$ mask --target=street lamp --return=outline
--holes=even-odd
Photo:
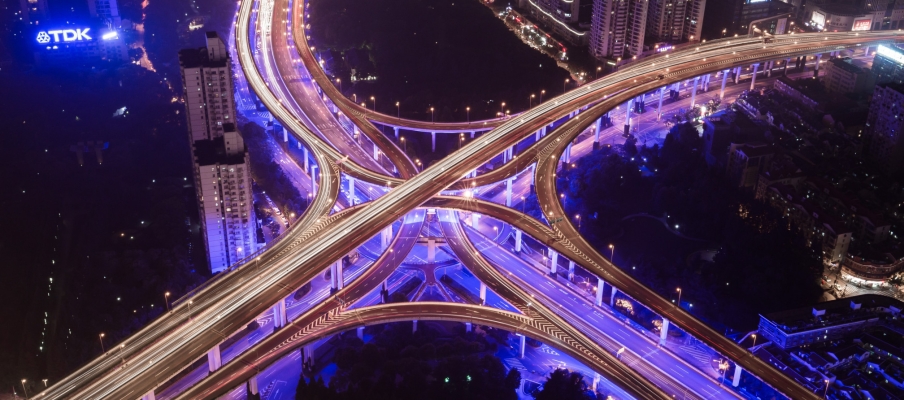
[[[397,101],[395,104],[397,108],[397,119],[400,120],[400,102]]]
[[[609,244],[609,246],[608,246],[611,252],[610,255],[610,263],[611,261],[614,265],[614,248],[615,248],[613,244]]]
[[[505,102],[502,102],[500,108],[500,112],[504,117],[504,108],[506,104]]]
[[[170,292],[165,292],[164,297],[165,295],[165,302],[167,309],[168,312],[171,311],[169,307],[168,296],[169,298]]]
[[[529,109],[532,108],[532,101],[535,97],[535,95],[534,94],[530,94],[529,103]]]
[[[830,381],[828,379],[824,380],[824,381],[826,385],[825,392],[824,391],[824,396],[827,400],[827,392],[829,385]]]
[[[357,103],[355,102],[357,102],[356,98],[356,94],[353,93],[353,102]]]
[[[545,90],[541,90],[540,93],[540,103],[544,102],[543,101],[543,95],[545,94]]]
[[[123,365],[124,363],[124,357],[123,353],[124,349],[124,344],[119,345],[120,351],[121,361]],[[45,381],[45,385],[46,387],[46,383]]]
[[[340,88],[340,94],[342,91],[342,86],[341,79],[337,78],[336,81],[339,84]]]
[[[101,344],[102,349],[102,353],[105,353],[105,351],[103,343],[103,338],[105,335],[104,333],[100,333],[99,336],[100,346]]]
[[[25,388],[26,379],[22,379],[21,382],[26,399],[28,398],[28,395],[26,387]]]
[[[564,94],[566,90],[566,86],[570,81],[571,80],[566,78],[564,81],[563,86],[563,92]]]
[[[677,288],[676,290],[678,294],[678,305],[680,309],[681,298],[682,292],[681,288]]]
[[[48,379],[44,378],[46,379],[42,379],[43,384],[44,382],[45,388],[47,387],[47,383]]]
[[[191,300],[187,303],[188,305],[188,318],[190,322],[191,320],[191,306],[193,303],[193,301]],[[311,197],[311,193],[309,193],[309,198]]]
[[[581,228],[581,216],[578,214],[576,214],[576,218],[578,223],[578,229],[580,232]]]
[[[470,107],[466,107],[467,122],[470,123],[469,113],[470,109]]]
[[[431,114],[431,119],[432,123],[435,123],[434,112],[434,107],[432,107],[430,108]]]
[[[601,67],[597,67],[596,70],[596,72],[595,79],[599,78],[598,77],[598,75],[601,70]]]
[[[400,137],[400,140],[403,145],[403,151],[407,153],[407,144],[404,137]]]
[[[526,212],[525,211],[526,203],[526,198],[525,196],[521,196],[522,204],[522,213]]]
[[[460,133],[459,140],[459,150],[461,149],[462,143],[464,139],[464,134],[462,133]]]
[[[752,337],[753,343],[752,347],[755,347],[756,340],[757,336],[756,334],[752,334]]]

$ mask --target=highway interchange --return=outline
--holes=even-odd
[[[472,190],[496,184],[516,175],[523,186],[533,181],[542,210],[551,219],[565,215],[556,192],[554,176],[567,147],[603,115],[630,100],[669,84],[762,61],[777,60],[898,41],[898,31],[789,35],[765,44],[760,37],[720,40],[650,58],[561,95],[508,120],[435,124],[404,120],[367,111],[342,96],[319,67],[305,40],[302,18],[303,3],[242,0],[237,17],[235,40],[237,60],[249,85],[281,125],[305,145],[318,168],[314,201],[292,227],[264,249],[177,302],[174,308],[116,346],[117,352],[108,352],[34,397],[44,399],[141,398],[159,387],[315,277],[391,225],[397,225],[384,253],[337,291],[301,313],[179,394],[179,398],[211,398],[224,394],[297,347],[335,333],[365,325],[399,321],[438,319],[494,326],[530,336],[571,355],[635,398],[662,399],[680,394],[689,398],[733,398],[738,394],[720,387],[706,374],[691,371],[690,378],[664,370],[662,363],[683,365],[665,351],[652,358],[636,356],[644,344],[634,338],[627,358],[617,359],[611,349],[621,343],[608,334],[612,323],[579,317],[580,312],[556,312],[553,297],[538,289],[539,280],[511,274],[519,270],[504,253],[488,250],[491,246],[461,223],[460,212],[476,212],[497,219],[543,243],[656,312],[792,399],[819,397],[621,271],[582,238],[568,217],[550,227],[511,207],[474,198]],[[429,210],[434,210],[450,246],[460,262],[519,311],[514,313],[476,304],[416,302],[351,307],[379,287],[411,252]],[[418,173],[412,161],[373,123],[429,132],[469,132],[492,128],[454,153]],[[519,143],[523,149],[502,167],[470,179],[473,170]],[[362,186],[343,195],[340,185],[345,176],[385,188],[382,195],[368,199]],[[365,145],[338,122],[329,105],[351,120],[369,141]],[[332,213],[338,200],[358,192],[367,202]],[[550,125],[579,110],[578,114],[552,129]]]

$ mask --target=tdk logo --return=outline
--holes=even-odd
[[[45,31],[39,32],[36,39],[39,44],[66,42],[75,42],[88,40],[92,40],[93,38],[87,34],[90,28],[83,28],[79,29],[68,29]]]

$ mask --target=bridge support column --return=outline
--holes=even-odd
[[[598,118],[595,124],[595,130],[594,141],[592,147],[594,150],[599,148],[600,138],[602,127],[602,117],[601,117],[599,118]]]
[[[659,92],[659,96],[657,114],[657,120],[661,120],[662,114],[662,108],[666,87],[661,87]]]
[[[487,285],[482,282],[480,282],[479,291],[479,297],[481,301],[481,305],[485,304],[486,303],[486,299]]]
[[[480,217],[480,214],[473,212],[471,214],[471,226],[476,229],[478,226],[479,221]]]
[[[272,310],[273,310],[274,329],[281,328],[287,324],[286,305],[285,299],[283,298],[273,306]]]
[[[397,140],[399,137],[399,127],[393,127],[394,135]]]
[[[435,263],[436,244],[436,240],[431,238],[432,239],[428,239],[427,250],[427,262],[431,264]]]
[[[626,108],[626,114],[624,126],[624,133],[627,133],[626,134],[630,132],[630,127],[631,109],[633,108],[634,104],[634,99],[630,99],[627,103]]]
[[[435,152],[436,150],[436,132],[431,132],[431,137],[432,151]]]
[[[822,54],[817,54],[816,57],[815,71],[819,71]]]
[[[766,64],[766,68],[765,73],[766,71],[766,77],[769,78],[771,77],[772,70],[774,66],[774,61],[768,61]]]
[[[572,281],[573,281],[575,273],[575,265],[574,261],[569,260],[568,271],[568,279]]]
[[[141,400],[156,400],[155,394],[153,390],[151,390],[151,391],[143,395],[140,399]]]
[[[697,91],[698,84],[700,79],[700,77],[695,77],[694,79],[694,83],[692,88],[691,101],[691,106],[689,107],[693,108],[695,105],[695,99]]]
[[[247,387],[250,394],[255,395],[259,394],[259,390],[258,379],[257,375],[255,375],[248,379],[247,383]]]
[[[469,323],[465,323],[465,326],[466,332],[471,332],[472,330],[472,323],[468,322]]]
[[[302,347],[302,361],[309,364],[313,365],[315,359],[314,355],[316,348],[315,346],[316,342],[309,344]]]
[[[331,290],[336,291],[342,289],[344,286],[344,280],[342,264],[342,260],[340,259],[331,265]]]
[[[735,367],[734,374],[732,382],[732,386],[736,387],[740,384],[740,380],[743,369],[741,368],[739,364],[736,364]]]
[[[591,390],[595,392],[598,388],[599,384],[601,380],[601,375],[597,374],[599,373],[594,373],[594,377],[592,383]]]
[[[759,63],[755,63],[754,65],[753,63],[753,70],[751,83],[750,88],[751,91],[754,90],[755,86],[756,79],[759,66]]]
[[[790,64],[791,58],[787,58],[785,61],[785,63],[783,71],[783,75],[785,75],[786,77],[787,73],[789,64]]]
[[[384,304],[388,303],[389,299],[388,283],[387,280],[384,280],[381,285],[381,304]]]
[[[364,337],[364,331],[365,327],[361,326],[363,327],[359,327],[356,329],[358,338],[363,341]]]
[[[662,326],[660,330],[660,331],[659,345],[665,345],[668,333],[669,324],[670,324],[669,320],[665,318],[662,318]]]
[[[550,259],[549,272],[551,275],[555,275],[557,271],[557,269],[558,253],[551,248],[549,249]]]
[[[603,292],[605,283],[602,278],[598,278],[598,282],[596,292],[596,298],[595,300],[596,306],[601,307],[602,303]]]
[[[471,131],[470,134],[470,138],[473,139],[475,138],[476,131]]]
[[[514,230],[515,234],[515,253],[519,255],[522,250],[522,233],[520,230],[516,229]]]
[[[734,83],[737,84],[739,83],[740,77],[741,67],[736,67],[734,70]]]
[[[219,369],[222,365],[220,348],[219,344],[217,344],[207,352],[209,372],[213,372]]]
[[[610,307],[614,307],[616,295],[618,291],[616,287],[612,286],[611,294],[610,299]]]
[[[374,144],[373,149],[373,158],[377,161],[379,161],[380,151],[378,147]]]
[[[391,225],[384,228],[381,232],[381,247],[384,251],[388,248],[391,241],[392,235],[392,229]]]
[[[304,171],[309,173],[310,172],[309,167],[309,155],[308,150],[305,146],[305,148],[303,148],[304,170]]]
[[[573,143],[569,143],[564,152],[563,162],[567,163],[566,164],[571,162],[571,152]]]
[[[519,358],[524,358],[526,345],[526,336],[519,334]]]
[[[506,180],[506,191],[505,204],[508,208],[512,206],[512,189],[514,177]]]
[[[706,74],[708,75],[704,75],[703,88],[702,88],[704,92],[708,92],[709,86],[711,79],[711,74]]]
[[[412,331],[412,333],[418,332],[417,331],[418,320],[413,320]]]
[[[352,202],[355,196],[355,191],[354,187],[355,183],[355,178],[351,176],[348,176],[348,185],[347,189],[350,202],[351,200]]]
[[[727,69],[722,71],[722,80],[720,92],[720,100],[724,99],[724,95],[728,74],[729,74],[729,70]]]
[[[311,167],[311,171],[310,176],[312,180],[312,188],[315,192],[316,190],[316,186],[318,181],[317,176],[318,166],[316,165],[312,165]]]
[[[285,129],[283,129],[283,132],[284,142],[288,142],[288,131]]]

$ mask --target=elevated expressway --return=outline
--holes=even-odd
[[[551,100],[503,124],[409,180],[390,182],[393,187],[386,195],[368,204],[344,211],[321,221],[304,237],[296,230],[259,258],[240,268],[247,271],[253,268],[255,273],[237,286],[213,290],[209,287],[195,296],[213,292],[209,306],[195,310],[191,323],[169,328],[169,332],[158,332],[156,341],[138,346],[125,365],[112,370],[108,356],[92,363],[36,398],[136,398],[151,390],[186,364],[201,357],[238,324],[245,322],[265,311],[293,288],[299,287],[332,262],[340,258],[388,225],[453,185],[470,171],[561,116],[595,102],[601,103],[591,109],[601,115],[603,110],[664,85],[701,74],[747,64],[764,59],[775,59],[833,51],[839,47],[871,46],[896,41],[900,32],[877,32],[873,33],[801,35],[771,43],[743,43],[726,47],[724,42],[702,46],[697,50],[672,53],[670,58],[658,57],[612,76],[610,81],[602,79]],[[816,398],[786,377],[753,357],[682,310],[673,306],[614,267],[566,226],[548,234],[548,244],[660,314],[665,316],[792,398]],[[308,132],[272,95],[257,72],[249,69],[253,62],[246,36],[239,34],[236,39],[241,61],[252,87],[276,116],[294,132]],[[559,140],[557,145],[539,152],[538,176],[547,178],[551,167],[541,163],[548,156],[554,162],[568,140]],[[338,154],[311,134],[308,142],[318,156],[325,158],[324,166],[339,158]],[[246,32],[251,8],[250,2],[242,2],[238,18],[240,32]],[[576,127],[563,127],[547,137],[552,140],[557,132],[579,132]],[[518,227],[519,216],[499,218]],[[574,119],[589,123],[595,114]],[[147,328],[124,342],[132,344]],[[173,314],[185,312],[183,302]],[[355,169],[355,164],[344,163],[342,168]],[[541,193],[554,193],[554,187],[550,186]],[[544,200],[544,208],[555,206]],[[652,392],[648,398],[661,398]],[[294,329],[284,328],[275,334]],[[630,386],[629,382],[615,382]]]

